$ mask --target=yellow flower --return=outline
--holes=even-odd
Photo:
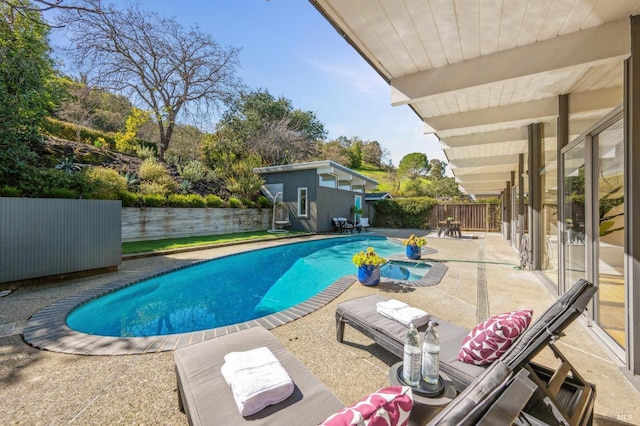
[[[424,237],[417,237],[413,234],[411,234],[409,238],[410,239],[403,240],[403,244],[406,246],[410,245],[414,245],[418,247],[422,247],[423,245],[427,245],[426,238]]]
[[[373,247],[368,247],[366,251],[361,251],[355,254],[352,259],[352,262],[358,267],[365,265],[379,266],[386,263],[386,259],[376,253]]]

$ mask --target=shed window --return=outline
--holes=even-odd
[[[304,217],[308,216],[308,203],[307,194],[308,192],[306,187],[298,188],[297,211],[297,216],[304,216]]]
[[[338,183],[338,188],[344,190],[351,190],[351,182],[347,180],[339,180]]]
[[[337,184],[337,180],[335,176],[328,174],[320,174],[319,177],[319,185],[323,187],[325,187],[336,188]]]

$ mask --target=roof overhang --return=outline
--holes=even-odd
[[[351,186],[362,186],[365,190],[372,190],[377,187],[378,182],[361,174],[339,164],[329,160],[310,162],[264,167],[254,169],[255,172],[260,174],[277,173],[304,170],[315,170],[318,175],[325,174],[335,176],[338,181],[349,181]]]
[[[381,76],[390,86],[392,105],[408,105],[424,123],[424,133],[434,133],[439,139],[453,173],[462,189],[473,195],[500,195],[513,172],[517,173],[520,155],[528,156],[527,125],[544,123],[544,150],[551,154],[555,150],[559,95],[569,95],[570,138],[576,137],[623,102],[623,61],[630,56],[630,16],[640,14],[640,2],[594,2],[590,0],[552,0],[547,2],[462,0],[457,2],[393,0],[309,0],[320,12]]]

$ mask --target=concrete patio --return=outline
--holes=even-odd
[[[187,425],[187,419],[178,409],[172,351],[148,354],[119,356],[81,356],[38,350],[24,343],[20,334],[26,320],[43,308],[60,299],[106,283],[226,254],[274,244],[263,242],[123,261],[118,272],[60,282],[20,287],[0,297],[0,419],[3,424],[39,425],[44,424],[144,424]],[[344,345],[336,343],[334,315],[336,303],[368,294],[380,293],[405,301],[470,329],[484,316],[526,307],[534,309],[534,318],[556,299],[534,272],[519,270],[517,253],[497,234],[478,234],[473,238],[460,239],[428,237],[428,244],[438,252],[425,257],[445,264],[450,268],[439,285],[408,289],[385,284],[374,287],[366,287],[356,283],[334,300],[313,313],[272,330],[273,334],[346,404],[354,403],[364,395],[388,384],[388,369],[398,359],[347,326]],[[640,424],[640,397],[636,378],[629,378],[620,370],[620,365],[590,333],[584,320],[580,319],[570,326],[557,345],[587,381],[596,384],[595,425]],[[419,230],[374,230],[375,234],[401,238]],[[535,361],[551,366],[555,365],[551,352],[547,350]]]

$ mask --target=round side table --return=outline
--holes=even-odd
[[[444,373],[440,371],[440,376],[444,384],[444,389],[438,396],[432,397],[427,397],[413,392],[413,400],[414,402],[409,419],[409,425],[424,425],[438,414],[457,394],[457,393],[449,377]],[[407,386],[398,379],[400,369],[402,369],[402,362],[398,362],[391,366],[389,373],[389,380],[392,386]]]

